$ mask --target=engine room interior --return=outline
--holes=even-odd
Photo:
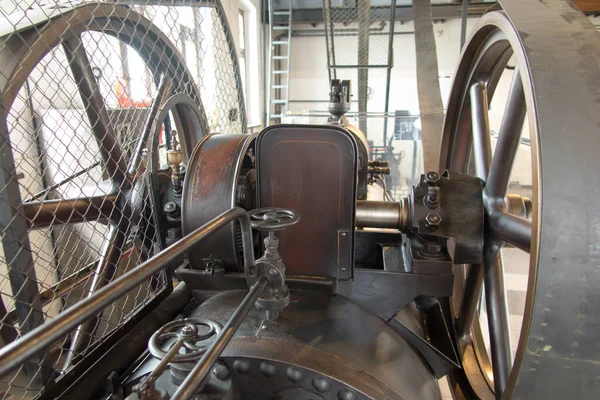
[[[0,308],[0,395],[2,399],[205,400],[307,400],[597,398],[600,355],[600,275],[598,264],[600,210],[593,204],[600,181],[598,162],[600,118],[600,1],[335,0],[239,0],[15,1],[0,1]]]

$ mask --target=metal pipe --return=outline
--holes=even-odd
[[[387,114],[389,110],[390,90],[391,74],[392,67],[394,62],[393,55],[393,40],[394,34],[395,22],[392,20],[390,23],[388,43],[388,63],[389,67],[386,74],[386,92],[385,99],[384,112]],[[383,139],[383,143],[387,142],[388,119],[386,118],[384,121]],[[392,10],[391,15],[393,16],[395,13],[396,2],[394,0],[392,3]]]
[[[261,276],[253,286],[227,322],[218,338],[214,341],[171,398],[173,400],[183,400],[192,397],[197,389],[203,382],[231,339],[250,310],[268,283],[267,277]]]
[[[237,218],[241,226],[244,262],[246,270],[253,269],[255,261],[253,253],[252,232],[249,218],[245,210],[238,208],[234,208],[225,212],[194,231],[166,249],[83,300],[66,310],[50,321],[34,329],[24,336],[0,349],[0,377],[6,375],[65,335],[88,318],[98,313],[146,279],[157,273],[163,268],[174,258],[184,254],[200,241]]]
[[[38,192],[32,196],[22,202],[25,202],[23,203],[32,202],[42,197],[45,197],[52,191],[67,183],[80,176],[90,171],[100,165],[101,165],[101,161],[98,161],[85,168],[53,185],[49,186],[45,183],[46,189]]]
[[[468,11],[468,6],[469,0],[462,0],[461,15],[461,35],[460,46],[459,55],[462,51],[466,38],[467,19]]]
[[[356,206],[356,226],[361,227],[397,229],[401,231],[407,229],[408,225],[407,221],[408,215],[407,199],[405,198],[398,202],[372,201],[358,200]]]

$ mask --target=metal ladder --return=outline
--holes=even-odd
[[[266,126],[271,125],[271,120],[275,123],[280,123],[282,118],[289,109],[290,62],[291,46],[292,0],[280,0],[284,5],[287,1],[287,10],[279,9],[275,10],[275,0],[269,0],[269,54],[267,108],[267,118],[265,122]]]

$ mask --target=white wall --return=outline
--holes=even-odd
[[[329,83],[327,66],[325,37],[292,37],[291,83],[291,99],[313,100],[328,101]],[[402,110],[410,110],[412,114],[418,114],[419,106],[417,89],[415,40],[413,22],[400,23],[396,21],[395,32],[404,34],[395,34],[393,50],[394,66],[391,74],[389,111]],[[440,89],[444,106],[446,107],[454,75],[459,59],[461,24],[460,18],[434,23],[434,33],[436,40],[440,81]],[[386,80],[385,71],[370,73],[368,85],[372,89],[368,101],[368,111],[384,112]],[[490,127],[494,132],[499,130],[503,109],[503,102],[506,98],[511,78],[509,73],[499,83],[490,114]],[[513,172],[512,180],[524,185],[531,185],[530,150],[529,146],[521,146]],[[400,164],[400,175],[407,178],[412,174],[413,154],[413,141],[395,141],[393,145],[397,154],[402,153],[404,157]],[[368,123],[368,138],[378,145],[382,145],[383,133],[383,119],[372,118]],[[297,112],[312,110],[326,110],[327,103],[290,103],[290,110]],[[315,26],[294,24],[294,30],[323,31],[323,23]],[[384,52],[376,58],[381,59],[387,52],[387,47],[374,45],[371,39],[370,52]],[[477,18],[470,18],[467,23],[467,41],[471,30],[477,22]],[[388,120],[388,137],[392,134],[394,126],[392,118]],[[356,77],[352,79],[354,96],[357,100]],[[351,111],[358,111],[357,103],[352,103]],[[524,137],[529,137],[528,132],[523,132]],[[416,162],[421,163],[420,153]],[[408,181],[402,184],[407,186],[412,183]]]

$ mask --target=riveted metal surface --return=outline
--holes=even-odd
[[[353,390],[373,399],[434,399],[441,398],[437,382],[426,364],[409,344],[383,320],[343,296],[330,296],[312,293],[308,294],[292,293],[290,304],[275,322],[264,321],[264,312],[256,309],[251,310],[223,354],[224,358],[236,358],[248,362],[247,372],[260,363],[253,360],[262,360],[293,365],[300,369],[312,370],[330,379],[343,383]],[[247,291],[228,291],[210,298],[191,313],[190,317],[209,318],[219,322],[226,321],[244,296]]]

